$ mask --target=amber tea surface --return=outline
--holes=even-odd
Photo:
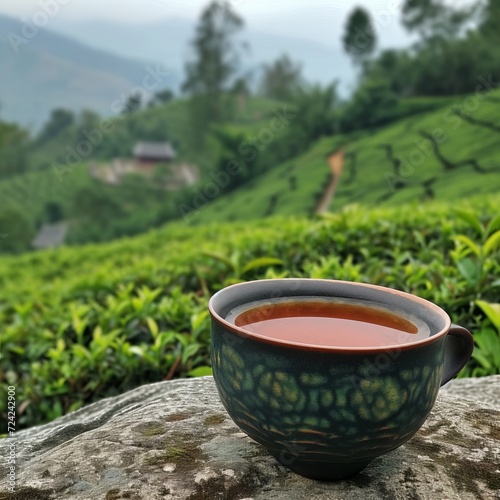
[[[234,316],[234,324],[244,330],[270,338],[295,343],[331,347],[370,347],[391,346],[411,343],[429,337],[430,331],[426,324],[415,319],[411,321],[382,308],[350,303],[321,300],[289,300],[280,302],[269,301],[265,304],[250,308]]]

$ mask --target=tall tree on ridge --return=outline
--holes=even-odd
[[[377,41],[375,30],[368,12],[360,7],[358,7],[353,10],[348,19],[343,40],[344,51],[350,56],[355,64],[361,66],[375,50]]]
[[[220,121],[222,115],[221,102],[222,94],[227,88],[238,69],[240,56],[237,46],[233,43],[233,39],[243,26],[243,21],[232,9],[230,3],[224,0],[215,0],[210,3],[202,13],[192,45],[195,53],[195,59],[186,65],[186,80],[183,85],[183,90],[196,97],[203,97],[207,108],[208,119],[215,121]]]

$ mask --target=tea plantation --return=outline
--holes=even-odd
[[[276,166],[239,189],[207,206],[202,210],[189,215],[187,220],[196,223],[206,223],[212,220],[248,220],[270,215],[307,214],[313,212],[329,178],[326,158],[328,154],[341,148],[345,148],[345,165],[331,208],[335,210],[348,204],[357,203],[373,206],[393,206],[415,200],[452,200],[472,196],[498,192],[500,185],[500,158],[497,145],[500,138],[500,123],[497,116],[500,111],[500,91],[493,91],[478,97],[474,95],[442,100],[440,109],[419,113],[372,132],[364,131],[362,135],[338,136],[320,139],[309,151],[283,164]],[[420,108],[425,109],[425,99]]]
[[[410,204],[404,207],[370,209],[352,206],[321,218],[278,218],[195,227],[181,223],[171,224],[142,236],[109,243],[5,257],[0,260],[0,304],[1,360],[0,381],[15,386],[18,399],[18,425],[24,427],[42,423],[104,397],[121,393],[140,384],[173,378],[209,374],[209,321],[207,303],[210,296],[221,287],[243,280],[280,277],[328,278],[380,284],[414,293],[435,302],[448,311],[454,321],[472,330],[477,344],[474,357],[461,375],[481,376],[500,372],[500,196],[491,195],[466,204],[429,203],[424,206]],[[0,415],[5,416],[5,401],[3,397]]]

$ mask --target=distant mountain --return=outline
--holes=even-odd
[[[21,35],[22,22],[9,17],[0,16],[0,104],[0,117],[36,129],[40,127],[48,118],[51,110],[58,107],[79,111],[85,108],[94,110],[104,115],[113,115],[113,103],[124,95],[129,95],[136,85],[141,85],[150,68],[156,69],[156,62],[140,62],[104,52],[84,45],[67,37],[42,29],[27,43],[19,45],[17,53],[11,42],[13,34]],[[179,77],[170,70],[170,74],[157,83],[158,90],[178,85]],[[144,61],[156,61],[153,57]],[[163,64],[159,70],[165,71]]]
[[[190,56],[189,41],[193,38],[196,22],[180,18],[168,18],[154,23],[138,24],[130,24],[100,20],[80,22],[54,19],[50,28],[95,47],[99,47],[118,55],[162,62],[175,69],[177,73],[183,72],[185,62]],[[354,72],[349,60],[338,47],[325,45],[306,39],[302,39],[299,34],[295,37],[264,32],[246,28],[240,38],[248,42],[249,50],[244,60],[244,70],[254,74],[254,84],[263,63],[271,62],[284,53],[303,64],[303,73],[308,80],[325,84],[337,79],[341,80],[344,94],[351,88],[355,78]]]

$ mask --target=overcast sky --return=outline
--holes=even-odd
[[[195,18],[203,6],[207,4],[207,0],[13,0],[2,0],[0,7],[0,12],[18,16],[28,16],[40,9],[42,4],[56,2],[61,6],[61,16],[80,19],[105,18],[116,20],[133,21],[141,21],[156,20],[160,17],[167,17],[178,16]],[[285,12],[306,9],[319,16],[324,12],[333,12],[344,13],[350,11],[354,6],[352,0],[232,0],[231,3],[247,18],[260,18],[264,15],[277,16]],[[397,11],[400,0],[363,0],[358,3],[373,11]]]
[[[337,30],[343,25],[348,14],[356,4],[361,5],[370,10],[381,33],[388,29],[396,35],[402,31],[399,26],[399,15],[401,0],[361,0],[357,2],[350,0],[231,0],[234,7],[245,19],[247,26],[265,31],[272,31],[277,34],[298,36],[324,43],[334,39],[338,40]],[[177,17],[196,19],[204,6],[208,4],[208,0],[0,0],[0,13],[31,18],[41,9],[44,4],[57,3],[61,7],[57,16],[58,23],[65,19],[77,20],[102,19],[135,23],[139,22],[158,21],[164,18]],[[287,22],[280,22],[285,15]]]

